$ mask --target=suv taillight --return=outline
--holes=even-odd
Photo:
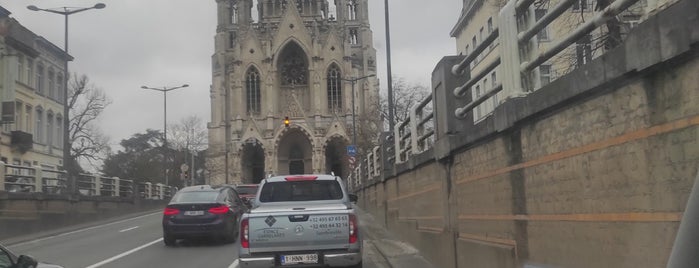
[[[180,211],[178,209],[174,208],[166,207],[164,210],[163,214],[166,216],[171,216],[179,214]]]
[[[243,248],[249,248],[249,220],[244,218],[241,222],[240,240],[242,249]]]
[[[358,225],[356,216],[354,214],[350,214],[349,217],[349,243],[352,244],[357,242],[358,240]]]

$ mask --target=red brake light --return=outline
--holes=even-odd
[[[174,208],[166,207],[163,213],[163,214],[167,216],[171,216],[179,214],[180,211],[178,209]]]
[[[316,180],[317,178],[317,176],[291,176],[289,177],[285,177],[285,180],[288,181],[309,181]]]
[[[229,210],[228,206],[222,205],[221,206],[213,207],[208,210],[209,213],[214,214],[226,214]]]
[[[249,248],[249,220],[247,219],[243,219],[241,222],[240,240],[242,248]]]
[[[349,217],[349,243],[353,244],[357,242],[358,240],[358,225],[356,217],[354,214],[350,214]]]

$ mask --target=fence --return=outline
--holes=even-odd
[[[117,177],[107,177],[96,174],[79,174],[76,179],[76,184],[77,192],[84,196],[91,196],[133,197],[135,192],[139,197],[147,199],[170,199],[177,189],[171,186],[166,186],[160,183],[154,184],[149,182],[143,183],[136,183],[132,180],[121,179]],[[52,194],[68,194],[68,180],[65,171],[43,169],[39,167],[32,167],[6,164],[0,163],[0,190],[4,190],[10,192],[40,192]]]

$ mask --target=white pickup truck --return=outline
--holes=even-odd
[[[289,175],[268,178],[261,182],[252,210],[241,217],[239,251],[239,263],[241,268],[256,267],[264,268],[273,267],[362,267],[362,240],[353,205],[357,197],[347,193],[341,178],[331,175]]]

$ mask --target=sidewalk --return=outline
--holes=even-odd
[[[360,230],[364,230],[364,241],[366,246],[375,248],[383,256],[379,256],[383,259],[383,264],[393,268],[432,268],[435,267],[419,254],[419,251],[409,244],[402,241],[396,236],[390,232],[374,219],[372,215],[364,211],[357,207],[355,207],[359,219]]]

